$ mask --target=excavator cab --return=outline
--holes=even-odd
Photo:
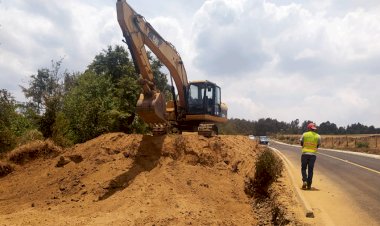
[[[199,81],[197,82],[191,82],[189,85],[187,102],[188,106],[187,110],[187,114],[192,115],[210,115],[222,117],[221,104],[221,91],[220,87],[213,83],[208,81]]]

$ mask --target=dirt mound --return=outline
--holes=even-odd
[[[24,164],[30,161],[32,161],[39,158],[51,158],[57,156],[62,150],[51,141],[50,140],[44,141],[42,141],[38,140],[21,146],[17,148],[10,152],[8,156],[8,160],[16,164]]]
[[[50,153],[59,154],[52,158],[34,158],[29,155],[16,162],[27,163],[23,159],[34,159],[34,161],[23,165],[7,176],[0,179],[0,221],[14,225],[22,224],[37,225],[81,225],[106,224],[119,225],[182,225],[186,224],[203,225],[256,225],[257,219],[252,207],[251,201],[244,192],[244,181],[247,175],[252,174],[253,165],[259,149],[255,143],[243,136],[222,136],[207,138],[193,134],[179,135],[170,135],[157,137],[138,135],[128,135],[121,133],[114,133],[101,136],[95,139],[63,151],[58,150]]]

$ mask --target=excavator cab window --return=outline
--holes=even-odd
[[[188,97],[188,114],[206,114],[220,116],[220,106],[221,102],[220,93],[220,88],[213,83],[205,82],[194,83],[190,84],[189,88]]]

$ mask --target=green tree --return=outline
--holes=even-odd
[[[321,123],[318,127],[318,132],[321,134],[338,134],[338,128],[336,124],[335,123],[331,123],[329,121]]]
[[[147,125],[135,114],[135,108],[141,89],[137,81],[139,76],[137,74],[125,48],[121,46],[109,47],[97,55],[84,73],[80,74],[66,75],[64,79],[63,89],[64,99],[62,109],[62,113],[58,112],[55,116],[55,120],[52,132],[54,139],[65,146],[74,143],[83,142],[105,133],[109,132],[120,131],[128,133],[145,133],[148,129]],[[168,88],[166,75],[160,71],[162,64],[152,57],[151,62],[156,84],[164,90]]]
[[[117,45],[113,47],[110,46],[95,57],[92,63],[88,66],[88,70],[93,72],[98,76],[105,76],[110,78],[113,87],[112,92],[114,99],[115,108],[113,112],[114,124],[114,130],[126,132],[132,132],[136,127],[146,128],[142,121],[135,117],[135,108],[141,88],[138,84],[137,81],[139,77],[135,70],[134,66],[131,60],[130,60],[128,51],[122,46]]]
[[[46,98],[53,96],[61,92],[60,78],[61,79],[63,74],[59,73],[60,69],[63,59],[56,62],[52,61],[51,69],[45,68],[38,69],[36,75],[31,75],[31,78],[29,82],[29,86],[27,87],[20,86],[24,93],[25,97],[29,99],[31,103],[36,106],[37,113],[39,114],[44,112],[46,107]]]
[[[94,73],[90,71],[87,71],[78,78],[78,84],[65,96],[63,113],[64,112],[65,118],[69,120],[69,128],[70,139],[75,143],[82,142],[93,138],[101,134],[112,130],[111,125],[107,123],[112,119],[114,106],[113,95],[113,86],[109,77],[105,76],[98,76]]]
[[[67,77],[67,72],[61,73],[61,66],[63,59],[56,62],[52,61],[52,65],[50,69],[46,68],[38,69],[37,74],[31,76],[31,80],[29,82],[29,87],[21,87],[24,94],[29,100],[28,104],[23,107],[25,108],[29,108],[28,111],[35,111],[34,119],[36,120],[35,124],[37,124],[44,137],[51,137],[53,132],[52,127],[55,121],[56,114],[61,110],[62,106],[64,91],[64,86],[61,81],[66,75]]]
[[[8,91],[4,89],[0,89],[0,124],[1,126],[10,127],[11,123],[11,120],[14,114],[15,110],[16,103],[14,98]]]
[[[88,70],[93,71],[96,75],[103,76],[110,76],[113,83],[116,84],[124,77],[127,76],[132,77],[136,79],[138,78],[137,74],[136,74],[132,63],[130,59],[129,60],[129,55],[126,49],[123,46],[117,45],[114,47],[110,46],[97,55],[95,57],[92,63],[88,66]]]
[[[152,72],[153,70],[154,82],[156,86],[164,95],[167,100],[173,99],[172,98],[172,96],[170,92],[171,91],[171,87],[168,83],[167,75],[160,70],[163,66],[163,65],[156,57],[155,58],[151,52],[148,52],[148,57],[150,61]]]
[[[13,147],[14,147],[16,141],[16,137],[11,128],[12,122],[16,114],[15,111],[15,102],[14,98],[8,91],[4,89],[0,89],[0,152],[7,151]]]

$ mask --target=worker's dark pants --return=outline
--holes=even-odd
[[[316,155],[302,154],[301,157],[301,166],[302,180],[303,182],[307,182],[308,186],[312,184],[313,172],[314,164],[316,160]],[[306,170],[307,168],[307,172],[306,174]]]

